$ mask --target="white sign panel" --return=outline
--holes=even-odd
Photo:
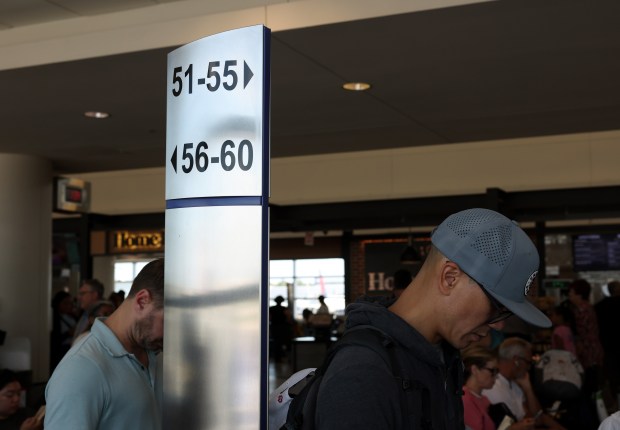
[[[166,167],[166,200],[188,198],[232,196],[262,196],[263,135],[263,97],[264,26],[259,25],[222,33],[201,39],[177,49],[168,55]]]

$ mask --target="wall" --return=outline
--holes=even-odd
[[[620,185],[620,171],[617,167],[617,161],[620,157],[620,131],[604,132],[431,146],[272,159],[271,176],[271,202],[278,205],[452,195],[475,193],[484,193],[487,188],[498,187],[508,191],[520,191],[615,185]],[[165,205],[165,168],[77,174],[72,176],[92,182],[92,212],[104,214],[122,214],[163,212]]]
[[[51,246],[52,175],[50,163],[44,160],[18,154],[0,154],[0,193],[4,203],[0,208],[0,273],[2,273],[2,283],[0,289],[0,329],[7,331],[7,344],[11,338],[27,338],[31,346],[31,365],[34,381],[46,380],[49,369],[49,344],[51,325]]]

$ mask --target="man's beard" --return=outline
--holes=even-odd
[[[140,346],[146,350],[157,351],[161,351],[163,348],[163,338],[151,338],[152,328],[156,316],[151,313],[143,319],[136,322],[134,331],[136,341]]]

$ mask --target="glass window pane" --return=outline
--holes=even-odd
[[[288,278],[292,279],[294,275],[294,264],[293,260],[270,260],[270,277]]]
[[[134,265],[134,279],[139,273],[150,261],[143,261],[139,262],[135,262]]]
[[[114,291],[117,292],[123,290],[128,293],[134,280],[137,275],[149,262],[153,261],[153,259],[148,260],[134,261],[118,261],[114,263]]]
[[[134,278],[133,271],[133,262],[116,262],[114,265],[114,276],[115,282],[132,282]]]
[[[317,276],[321,275],[326,276],[344,276],[344,259],[308,259],[304,260],[295,260],[295,276]]]
[[[288,289],[287,284],[294,285],[292,293],[294,304],[286,302],[286,306],[292,307],[294,316],[297,320],[301,320],[303,310],[307,308],[316,313],[320,305],[317,296],[322,295],[326,297],[325,301],[331,314],[343,315],[345,306],[344,283],[344,259],[306,259],[304,260],[270,260],[270,285],[269,294],[271,305],[276,303],[272,300],[279,295],[287,299]]]

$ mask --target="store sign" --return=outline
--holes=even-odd
[[[394,284],[394,273],[399,270],[404,269],[410,271],[414,277],[420,269],[422,263],[410,264],[406,265],[401,262],[401,256],[407,244],[406,239],[387,239],[383,240],[369,240],[364,243],[365,269],[365,290],[367,295],[382,295],[391,294]],[[430,239],[421,239],[417,238],[414,242],[414,246],[422,256],[427,255],[430,247]]]
[[[54,182],[54,210],[58,212],[81,212],[85,213],[89,211],[91,198],[90,193],[90,183],[76,178],[56,178]]]
[[[164,250],[164,231],[160,230],[154,231],[135,231],[124,230],[120,231],[113,231],[110,235],[110,253],[128,253],[151,252],[160,252]]]

